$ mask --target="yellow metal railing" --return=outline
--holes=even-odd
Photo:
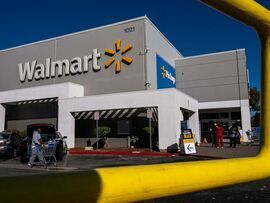
[[[0,201],[3,202],[100,202],[130,202],[187,193],[206,189],[219,187],[270,177],[270,93],[270,40],[269,36],[270,24],[270,14],[268,10],[252,0],[201,0],[205,3],[249,25],[255,28],[259,35],[262,43],[262,109],[262,141],[261,152],[257,157],[193,162],[124,167],[106,168],[102,168],[91,171],[72,173],[67,173],[22,177],[9,177],[0,179]]]

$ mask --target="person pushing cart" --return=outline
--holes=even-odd
[[[46,166],[46,164],[45,159],[43,155],[42,145],[42,141],[40,133],[41,133],[41,128],[36,129],[38,130],[34,130],[32,139],[31,148],[31,155],[28,164],[29,167],[32,167],[37,156],[38,156],[39,161],[45,168]]]

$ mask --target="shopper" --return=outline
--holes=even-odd
[[[216,126],[216,136],[217,144],[217,148],[223,148],[223,141],[224,129],[220,123],[219,122]]]
[[[236,146],[237,139],[241,138],[240,137],[240,133],[236,124],[233,124],[231,128],[229,130],[230,146],[232,149],[232,147],[235,148]]]
[[[41,128],[36,129],[38,130],[34,130],[32,139],[31,148],[31,154],[28,165],[30,167],[32,167],[37,156],[38,156],[39,160],[40,163],[41,161],[41,164],[45,165],[45,160],[42,151],[41,147],[42,143],[41,134],[40,136],[41,130]]]
[[[215,131],[216,127],[216,123],[213,125],[212,123],[209,129],[209,133],[211,137],[212,145],[212,147],[217,147],[216,138],[216,129]]]

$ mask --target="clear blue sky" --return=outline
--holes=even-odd
[[[58,0],[29,1],[25,0],[23,1],[16,0],[1,2],[0,13],[0,24],[1,28],[0,37],[0,49],[8,48],[57,36],[87,29],[145,15],[146,14],[160,30],[175,46],[184,56],[188,56],[229,50],[241,48],[245,48],[247,52],[247,63],[250,74],[250,86],[260,88],[260,47],[257,35],[254,30],[226,16],[217,12],[195,0],[182,0],[178,1],[172,0],[157,0],[153,1],[139,0],[134,1],[120,0],[110,1],[104,0],[100,1],[96,0],[56,1]],[[260,0],[264,5],[269,6],[269,0]]]

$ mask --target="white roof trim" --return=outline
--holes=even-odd
[[[208,102],[200,102],[198,105],[198,109],[200,110],[207,109],[211,109],[226,108],[230,108],[241,107],[240,102],[242,101],[246,101],[244,100],[230,100],[226,101],[222,101]]]
[[[245,48],[240,48],[242,49],[230,50],[221,52],[217,52],[205,54],[198,55],[186,57],[180,58],[175,59],[177,60],[181,60],[190,59],[202,57],[211,56],[224,54],[229,53],[235,53],[236,51],[239,52],[245,52]]]

